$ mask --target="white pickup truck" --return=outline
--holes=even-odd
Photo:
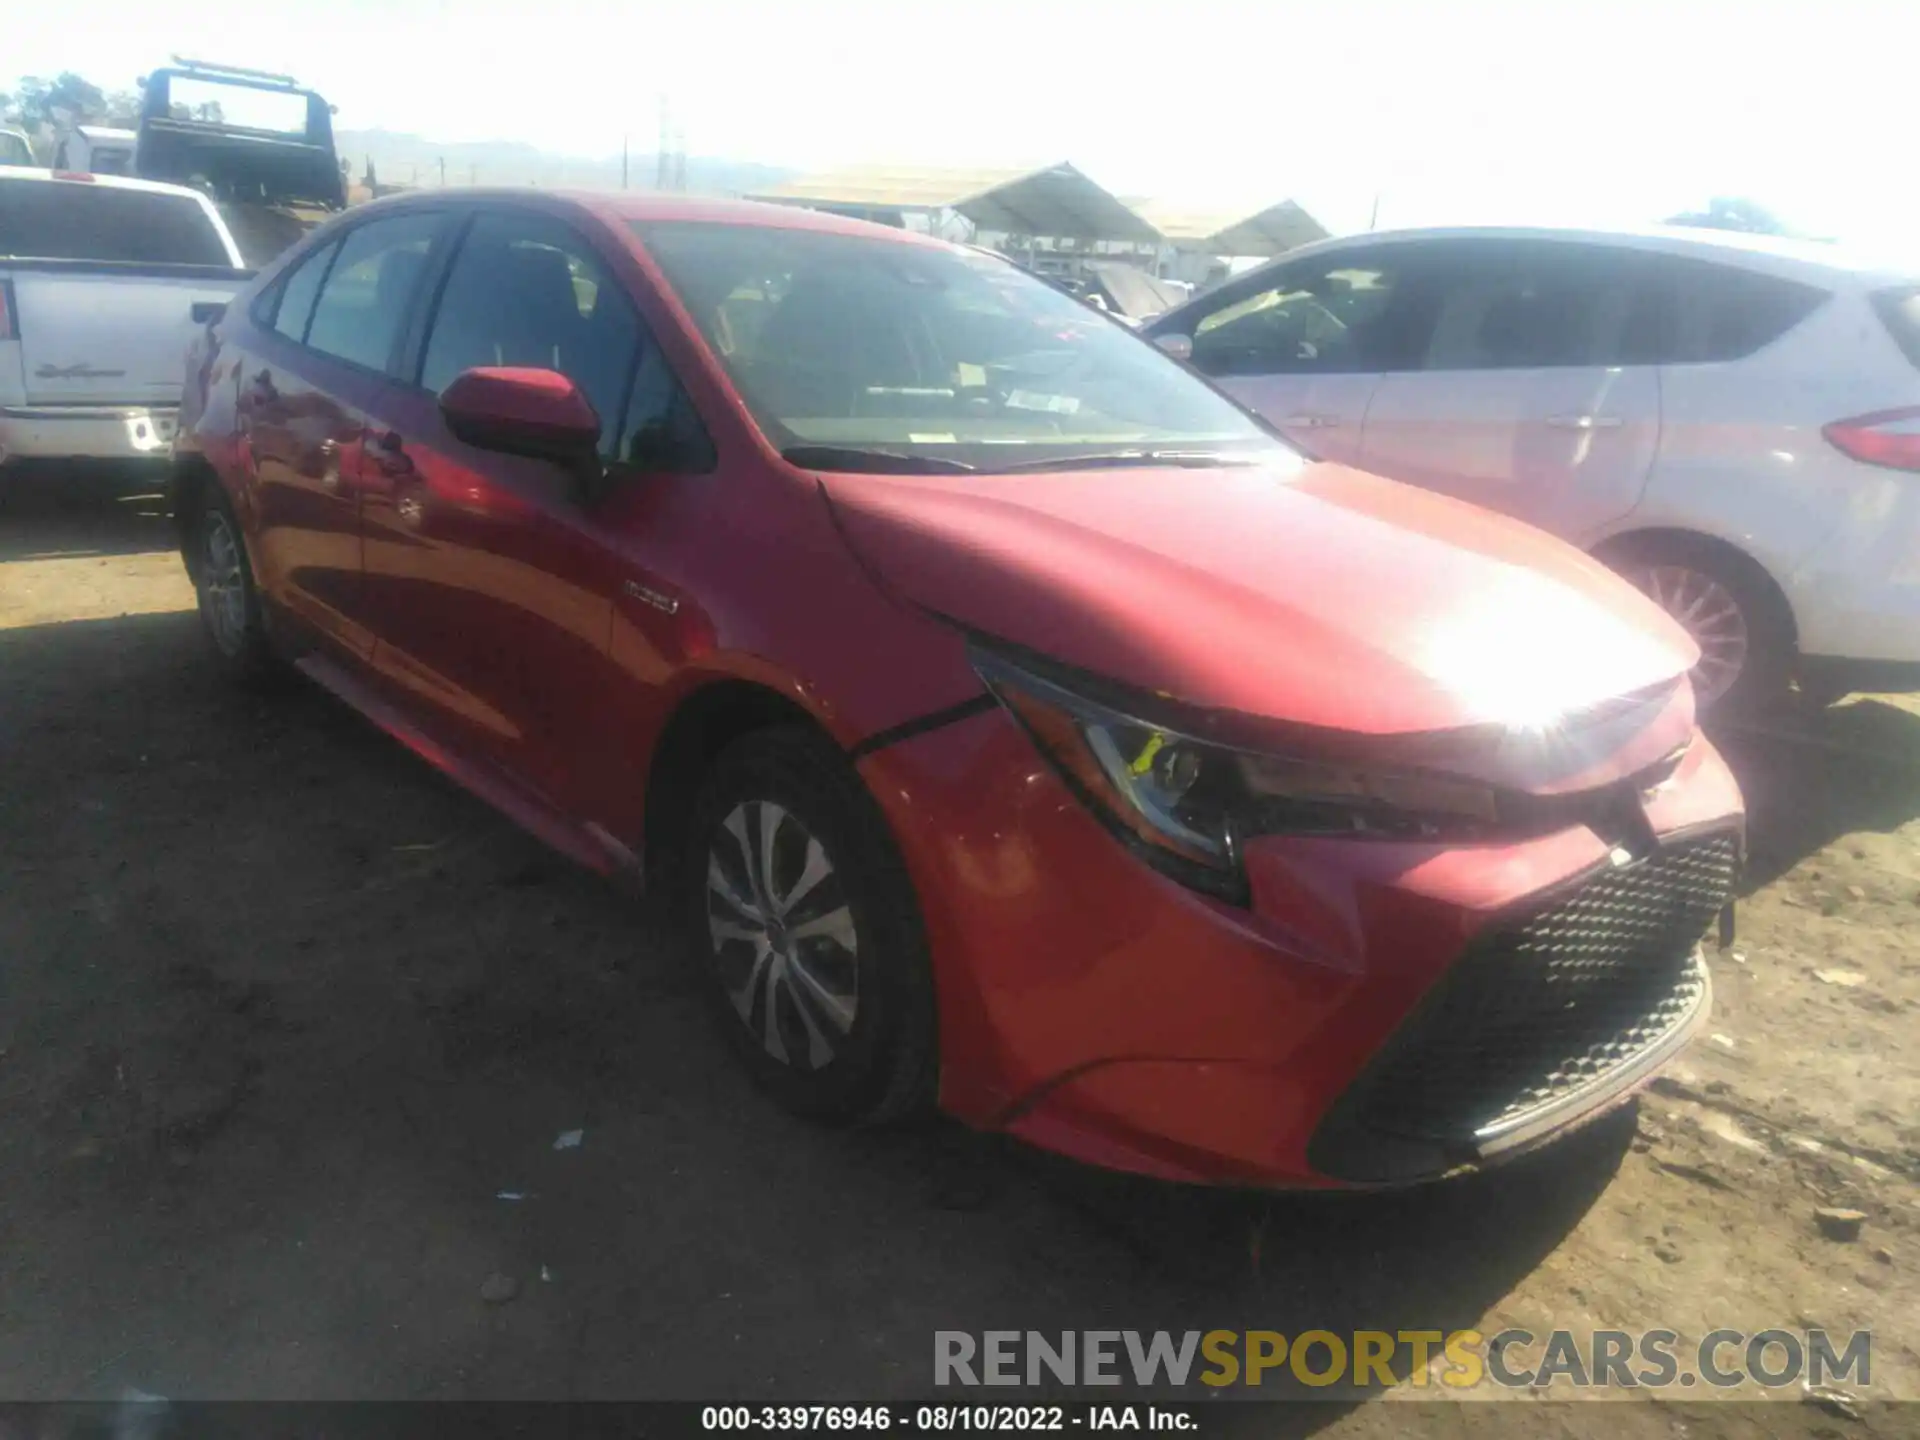
[[[139,180],[0,167],[0,467],[31,460],[159,460],[168,459],[190,342],[249,277],[233,239],[210,201],[191,189]]]

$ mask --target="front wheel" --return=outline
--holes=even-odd
[[[760,1084],[784,1106],[815,1118],[840,1123],[897,1120],[929,1106],[936,1077],[934,1003],[926,939],[910,880],[883,818],[858,776],[830,743],[804,730],[784,728],[750,735],[726,749],[707,776],[693,810],[681,886],[686,937],[723,1030]]]

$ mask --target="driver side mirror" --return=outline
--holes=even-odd
[[[1191,360],[1194,348],[1191,336],[1176,332],[1167,332],[1154,337],[1154,344],[1164,352],[1176,359],[1184,362]]]
[[[438,405],[452,435],[474,447],[556,462],[588,483],[599,478],[600,419],[590,401],[570,378],[554,370],[510,367],[476,367],[460,373],[441,394]]]

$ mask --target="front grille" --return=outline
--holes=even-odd
[[[1463,1160],[1532,1115],[1594,1089],[1668,1037],[1696,1012],[1707,986],[1697,944],[1731,896],[1739,858],[1736,836],[1717,834],[1670,846],[1634,863],[1601,872],[1549,908],[1495,927],[1476,939],[1392,1039],[1330,1118],[1315,1142],[1337,1174],[1380,1167],[1380,1155],[1396,1152],[1407,1162],[1421,1150]]]

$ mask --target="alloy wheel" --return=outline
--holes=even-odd
[[[1732,691],[1747,665],[1751,642],[1748,620],[1738,600],[1727,586],[1712,576],[1682,565],[1649,565],[1628,572],[1628,578],[1688,631],[1700,648],[1701,657],[1691,673],[1697,704],[1704,711]]]
[[[205,518],[200,582],[202,610],[215,644],[224,655],[237,655],[244,645],[247,626],[247,607],[243,553],[228,517],[215,510]]]
[[[826,848],[795,814],[773,802],[755,800],[736,804],[712,834],[707,867],[706,906],[712,959],[739,1020],[776,1061],[801,1071],[818,1071],[831,1063],[846,1043],[858,1014],[858,940],[847,895]]]

